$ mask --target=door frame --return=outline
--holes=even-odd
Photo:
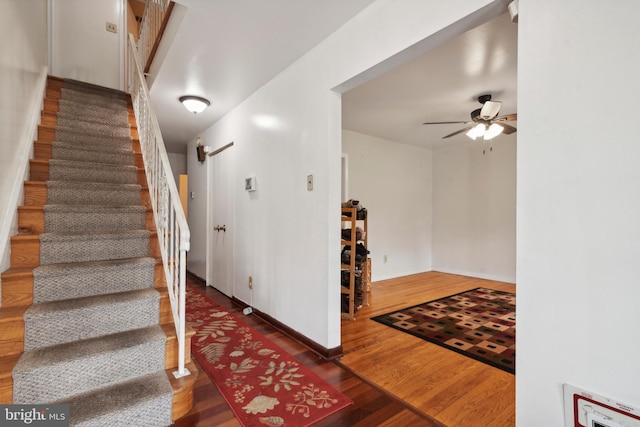
[[[228,200],[231,205],[231,216],[227,225],[231,231],[231,237],[228,243],[228,260],[231,278],[230,283],[226,283],[224,287],[214,286],[212,282],[213,280],[213,269],[212,256],[213,258],[214,225],[212,220],[213,210],[213,177],[212,170],[213,160],[208,160],[206,166],[206,176],[207,184],[206,205],[207,213],[206,217],[205,268],[205,280],[206,286],[211,286],[231,297],[233,294],[233,257],[234,251],[233,222],[234,198],[235,196],[232,191],[228,196]],[[235,143],[231,142],[208,154],[206,158],[215,156],[232,147]],[[230,170],[226,171],[231,175],[229,179],[233,179],[233,162],[232,160]]]

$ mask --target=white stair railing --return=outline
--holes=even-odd
[[[178,342],[178,371],[173,373],[178,378],[190,374],[185,367],[185,337],[186,321],[185,317],[186,265],[186,253],[190,248],[190,233],[168,158],[155,113],[150,102],[149,91],[144,76],[133,37],[129,35],[129,89],[137,122],[137,126],[146,173],[150,197],[155,220],[158,238]]]
[[[139,59],[142,65],[144,72],[148,71],[155,49],[163,31],[165,23],[165,17],[172,6],[171,0],[148,0],[145,9],[140,28],[138,39],[138,49]]]

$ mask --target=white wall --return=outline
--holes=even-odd
[[[47,7],[46,0],[4,0],[1,5],[0,22],[0,196],[0,273],[8,268],[10,251],[9,239],[11,235],[17,233],[16,214],[16,207],[22,203],[22,184],[28,170],[28,160],[31,153],[43,98],[47,69]]]
[[[126,28],[126,0],[50,0],[52,15],[50,21],[52,26],[51,39],[51,74],[61,77],[70,78],[111,88],[124,90],[124,52]],[[106,22],[115,23],[118,27],[118,34],[106,31]]]
[[[187,269],[192,273],[202,279],[206,279],[206,271],[207,241],[206,237],[207,229],[207,211],[208,207],[207,194],[207,168],[205,162],[199,162],[197,158],[195,140],[188,146],[186,157],[187,162],[188,184],[189,197],[188,198],[188,221],[191,235],[190,248],[188,255]],[[209,141],[203,139],[203,144],[210,146],[213,144]]]
[[[179,189],[179,185],[180,181],[179,178],[180,174],[187,174],[187,155],[178,153],[167,153],[176,185]],[[195,148],[192,154],[196,155],[195,154]]]
[[[640,3],[634,0],[621,0],[612,5],[606,2],[539,0],[520,2],[518,62],[518,205],[517,209],[518,353],[516,384],[518,426],[562,426],[562,384],[566,382],[640,408],[640,341],[638,337],[640,289],[640,144],[638,140],[638,108],[640,89],[640,62],[636,53],[640,44]]]
[[[427,39],[426,45],[431,46],[464,32],[474,20],[484,23],[488,9],[505,7],[501,1],[481,0],[451,0],[445,8],[436,0],[378,0],[258,91],[202,135],[216,148],[231,141],[235,142],[236,170],[235,179],[239,181],[251,175],[257,176],[258,190],[252,194],[244,193],[236,195],[235,224],[234,295],[327,348],[337,347],[340,343],[339,247],[340,173],[341,140],[340,97],[330,90],[340,85],[343,90],[380,72],[402,59],[394,55],[402,53],[407,60],[423,53],[415,44]],[[190,187],[202,189],[201,169],[189,160]],[[264,128],[254,119],[268,114],[273,120],[274,126]],[[314,174],[315,190],[306,191],[307,174]],[[254,277],[253,296],[245,284],[248,274]],[[371,74],[371,68],[392,57],[383,67]],[[192,222],[192,233],[202,229],[202,223]],[[486,9],[473,13],[488,4]]]
[[[483,142],[471,142],[461,145],[440,148],[434,151],[433,233],[433,270],[515,283],[516,255],[516,134],[499,136],[492,143],[494,151],[489,151],[488,144],[483,156]]]
[[[431,270],[432,244],[432,150],[390,141],[343,129],[342,153],[348,154],[348,193],[350,198],[358,199],[368,209],[368,244],[372,265],[372,280],[382,280]],[[383,261],[386,254],[388,262]]]

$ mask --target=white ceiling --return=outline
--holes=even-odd
[[[385,139],[423,147],[435,148],[445,145],[472,141],[463,133],[443,140],[442,137],[463,128],[465,124],[423,125],[423,122],[470,121],[470,112],[482,106],[476,101],[479,95],[491,93],[494,100],[503,102],[499,115],[516,113],[517,24],[511,23],[510,16],[506,13],[485,23],[430,51],[426,54],[348,92],[343,95],[343,128]],[[499,136],[498,138],[515,138],[516,134]],[[507,122],[513,126],[518,123]]]
[[[375,0],[178,0],[175,12],[178,17],[184,15],[157,75],[152,76],[151,96],[168,152],[180,152],[186,150],[186,143],[215,122],[309,50]],[[177,101],[181,95],[198,95],[210,100],[212,106],[197,116],[189,112]]]
[[[178,17],[184,12],[184,16],[157,75],[153,76],[151,95],[166,145],[169,152],[184,152],[188,142],[216,121],[374,0],[249,0],[235,1],[179,0],[187,8],[178,8]],[[343,128],[398,142],[427,147],[471,141],[463,134],[444,140],[440,138],[464,126],[452,124],[423,126],[426,121],[467,121],[471,111],[481,106],[476,100],[478,95],[491,93],[494,100],[502,101],[501,115],[516,112],[516,69],[517,25],[511,23],[509,15],[505,14],[472,30],[410,62],[343,94]],[[188,112],[178,101],[179,97],[187,94],[202,96],[211,101],[212,106],[197,116]],[[515,138],[515,134],[497,138]]]

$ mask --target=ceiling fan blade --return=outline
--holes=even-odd
[[[444,122],[426,122],[422,124],[424,125],[443,124],[453,124],[468,123],[464,121],[446,121]]]
[[[498,117],[494,118],[493,121],[501,121],[499,122],[506,121],[517,121],[517,114],[515,113],[511,114],[505,115]]]
[[[484,120],[490,120],[497,116],[500,110],[501,102],[497,101],[486,101],[483,105],[480,114],[480,118]]]
[[[502,133],[505,134],[511,134],[516,132],[518,130],[514,127],[503,123],[500,123],[500,127],[501,125],[504,129]]]
[[[468,131],[474,127],[475,126],[471,126],[464,128],[450,134],[443,137],[442,139],[448,138],[454,136]]]

